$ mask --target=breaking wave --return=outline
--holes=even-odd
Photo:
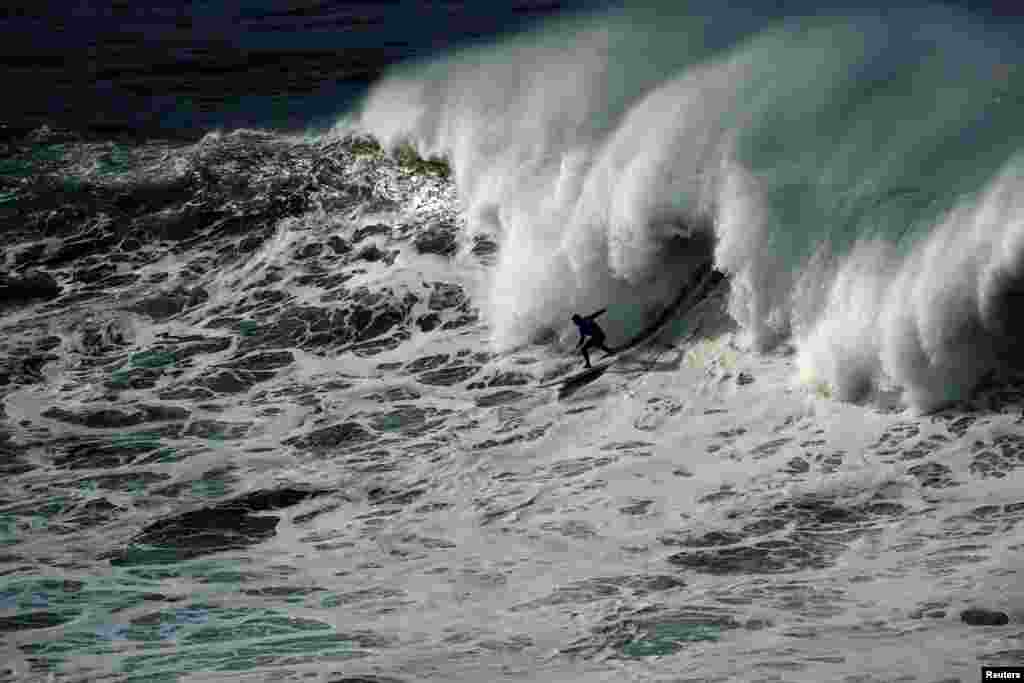
[[[945,7],[763,18],[722,7],[685,15],[671,3],[562,21],[500,43],[395,70],[369,94],[353,124],[389,145],[411,142],[422,155],[449,159],[465,207],[468,232],[497,234],[501,247],[485,307],[498,346],[515,345],[566,324],[570,312],[608,305],[611,334],[628,332],[662,307],[707,260],[731,277],[729,311],[756,349],[769,349],[785,338],[796,342],[803,381],[830,384],[841,399],[862,400],[883,388],[902,387],[907,402],[924,410],[965,395],[989,371],[1013,364],[1018,292],[1024,293],[1024,160],[1019,153],[1024,136],[1019,47],[985,20]]]

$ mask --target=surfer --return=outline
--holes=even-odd
[[[581,337],[577,347],[582,353],[587,368],[592,368],[588,351],[592,348],[601,349],[607,356],[615,354],[613,350],[608,348],[605,343],[605,333],[595,321],[596,318],[606,312],[606,309],[602,309],[586,317],[574,313],[571,318],[579,330]]]

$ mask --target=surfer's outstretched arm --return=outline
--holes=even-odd
[[[607,308],[603,308],[598,311],[586,317],[588,319],[592,320],[603,314],[607,311]]]

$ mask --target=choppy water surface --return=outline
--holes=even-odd
[[[1018,249],[1016,48],[981,20],[933,9],[916,42],[888,41],[907,16],[745,25],[730,34],[672,51],[681,34],[662,16],[663,34],[630,13],[580,20],[442,62],[394,71],[332,134],[292,136],[246,129],[182,141],[114,142],[46,128],[7,140],[0,161],[0,218],[4,231],[0,323],[0,680],[19,681],[595,681],[972,681],[983,664],[1021,664],[1024,414],[1016,354]],[[568,314],[603,307],[612,344],[643,338],[598,379],[563,389],[538,387],[577,368]],[[939,35],[954,43],[966,72],[940,80],[951,58],[924,50]],[[545,65],[530,82],[508,80],[526,64]],[[567,72],[588,87],[559,91]],[[639,38],[649,41],[648,60],[633,59]]]

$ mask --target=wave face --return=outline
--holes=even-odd
[[[1021,96],[1021,50],[991,22],[943,7],[764,18],[719,7],[688,15],[669,3],[573,19],[487,47],[394,71],[369,94],[355,124],[390,145],[411,141],[422,155],[443,155],[453,163],[470,234],[495,233],[502,243],[486,309],[498,346],[512,346],[564,325],[570,312],[609,305],[610,328],[622,334],[667,301],[698,265],[709,260],[731,277],[730,312],[757,350],[791,339],[798,345],[802,380],[829,384],[840,399],[861,400],[898,386],[909,404],[925,410],[965,395],[990,371],[1012,363],[1009,352],[1021,334],[1015,321],[1017,291],[1024,291],[1024,216],[1021,197],[1024,100]]]

